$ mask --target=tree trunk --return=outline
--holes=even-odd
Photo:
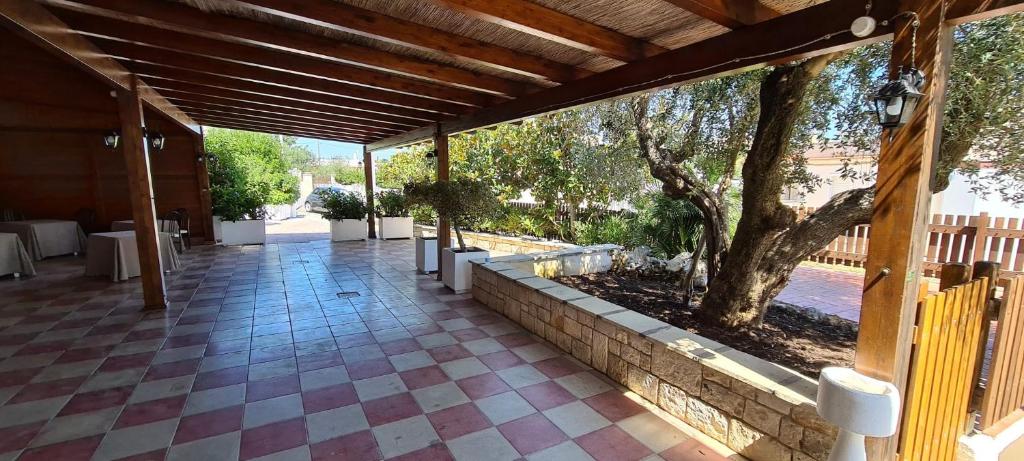
[[[459,225],[453,222],[452,225],[455,231],[457,239],[457,242],[461,251],[464,252],[466,251],[466,246],[464,242],[462,234]]]
[[[787,180],[784,170],[784,163],[789,152],[791,135],[801,112],[804,97],[809,86],[834,56],[827,55],[810,59],[799,64],[777,67],[765,77],[760,90],[760,113],[752,145],[743,166],[743,201],[741,215],[733,241],[720,271],[710,277],[709,290],[702,302],[702,316],[711,321],[730,326],[759,324],[767,305],[781,289],[800,260],[801,249],[812,244],[812,238],[789,233],[796,227],[796,214],[781,202],[781,194]],[[815,251],[848,227],[844,225],[811,252]],[[836,223],[815,221],[823,226],[835,227]],[[850,200],[843,203],[856,203]]]

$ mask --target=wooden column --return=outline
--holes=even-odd
[[[198,135],[194,136],[194,147],[196,158],[197,183],[200,201],[201,212],[199,217],[206,242],[214,243],[212,215],[212,200],[210,188],[208,164],[209,160],[205,154],[204,135],[201,131]]]
[[[126,167],[129,185],[129,197],[131,204],[138,249],[145,309],[163,309],[167,307],[166,295],[159,252],[158,235],[147,142],[144,136],[144,122],[142,102],[139,95],[137,78],[133,75],[130,80],[128,89],[117,89],[117,95],[121,127],[122,150]]]
[[[924,95],[911,121],[894,133],[883,133],[866,270],[855,367],[869,376],[894,383],[904,398],[909,367],[923,257],[928,234],[928,216],[932,194],[930,189],[940,137],[950,47],[952,42],[951,29],[944,21],[943,3],[932,0],[900,0],[898,12],[916,12],[920,20],[914,62],[926,77]],[[889,74],[895,77],[898,66],[911,64],[912,17],[903,15],[893,20],[896,29]],[[868,460],[895,460],[897,437],[868,439]]]
[[[367,204],[369,211],[367,227],[368,231],[367,235],[369,239],[374,239],[377,237],[376,233],[375,205],[374,195],[375,187],[375,182],[372,153],[367,145],[363,145],[363,155],[364,177]]]
[[[434,139],[436,153],[437,181],[448,181],[450,172],[448,141],[448,136],[440,131],[440,124],[435,132]],[[438,250],[438,266],[437,279],[441,281],[442,272],[446,269],[442,267],[442,259],[439,251],[450,246],[451,236],[451,226],[447,219],[439,219],[437,226]]]

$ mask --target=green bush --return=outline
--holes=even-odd
[[[380,217],[409,217],[409,207],[408,202],[404,194],[398,191],[383,191],[376,194],[376,214]]]
[[[276,137],[266,134],[220,129],[209,129],[204,137],[205,149],[211,159],[208,164],[213,213],[226,221],[236,221],[242,219],[262,219],[265,214],[263,206],[269,204],[286,204],[294,202],[299,196],[298,179],[287,171],[287,165],[283,158],[284,145]]]
[[[325,211],[322,215],[323,219],[336,220],[352,219],[357,220],[366,219],[369,209],[365,201],[362,196],[356,193],[333,189],[325,189],[320,193]]]
[[[491,218],[498,206],[498,201],[492,189],[484,182],[467,179],[458,179],[450,181],[422,182],[407,183],[404,189],[405,195],[410,203],[432,207],[441,217],[447,219],[455,230],[460,249],[465,252],[466,248],[461,232],[468,224]]]
[[[437,221],[437,215],[431,207],[422,205],[409,205],[409,213],[413,218],[415,223],[427,225],[436,225]]]

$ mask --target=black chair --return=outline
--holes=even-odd
[[[74,219],[79,225],[85,234],[90,234],[94,228],[96,220],[96,214],[95,210],[88,208],[80,208],[74,215]]]
[[[4,208],[0,210],[0,222],[20,221],[25,219],[24,215],[19,211],[14,209]]]
[[[181,216],[177,209],[168,213],[160,219],[158,223],[160,232],[168,233],[179,254],[184,251],[184,242],[181,233]]]
[[[179,233],[187,249],[191,249],[190,226],[190,216],[188,210],[185,208],[180,208],[173,211],[178,212],[180,219],[178,222],[179,226]]]

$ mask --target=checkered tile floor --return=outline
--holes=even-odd
[[[38,277],[19,280],[0,279],[0,460],[227,460],[244,459],[305,460],[446,459],[469,460],[702,460],[723,458],[629,398],[611,382],[463,295],[454,295],[431,278],[415,274],[411,242],[306,243],[239,248],[196,247],[184,256],[185,270],[169,276],[170,310],[157,312],[140,312],[139,282],[117,283],[82,276],[82,259],[68,257],[41,262]]]

